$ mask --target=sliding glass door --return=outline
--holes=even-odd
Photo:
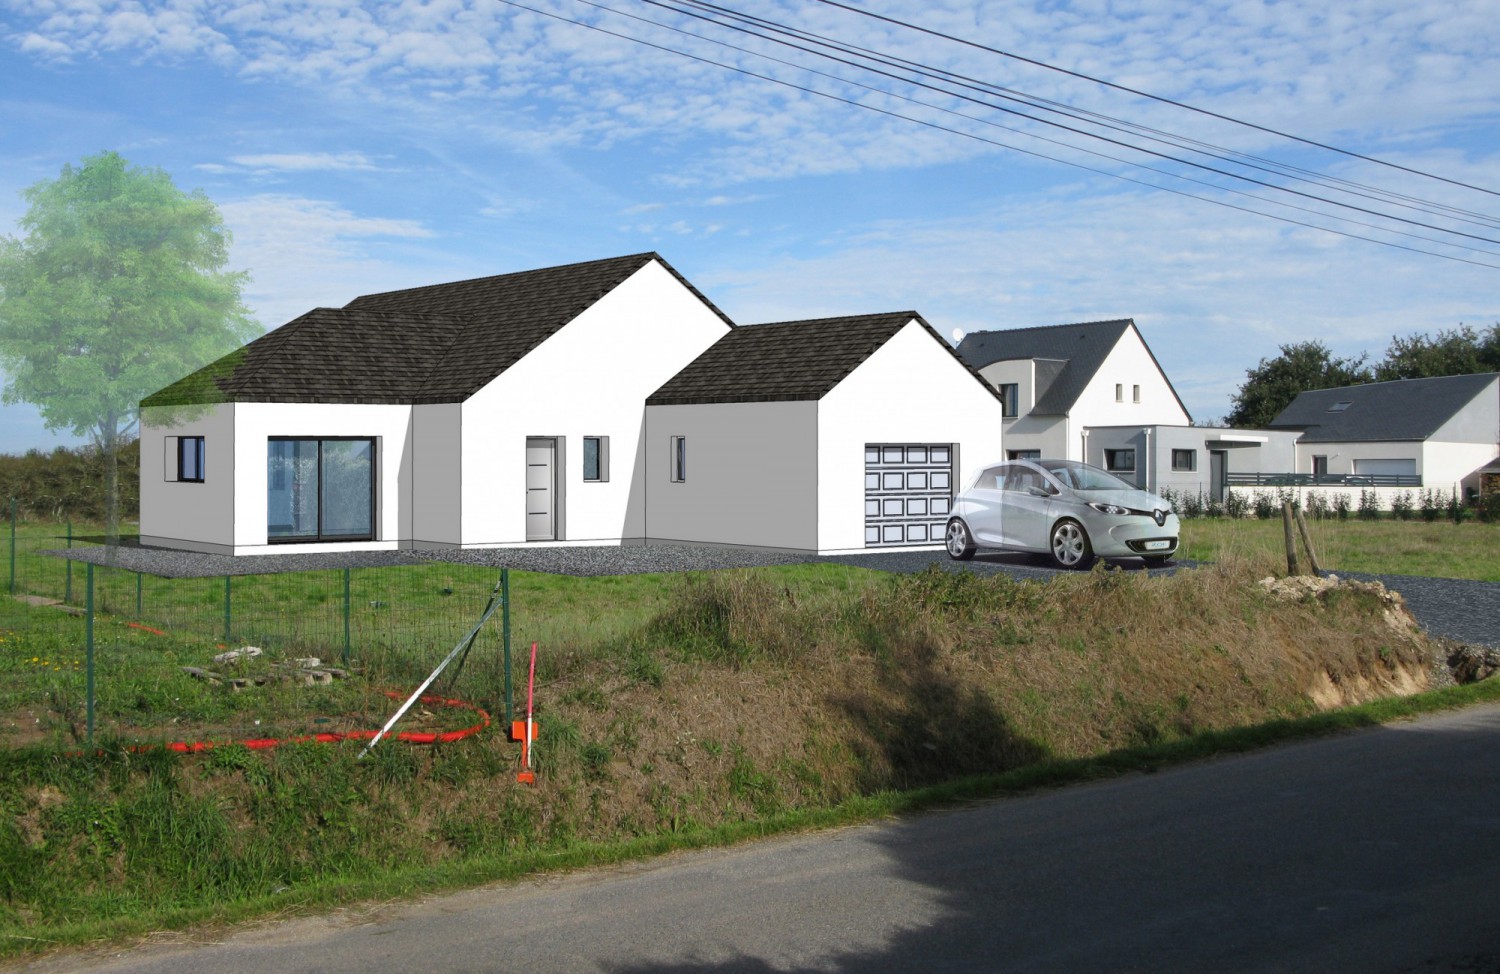
[[[336,438],[317,439],[271,438],[268,443],[268,540],[273,543],[374,540],[374,438]]]

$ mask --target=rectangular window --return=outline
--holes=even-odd
[[[673,436],[671,440],[671,482],[686,482],[686,438],[682,436]]]
[[[1172,470],[1177,471],[1196,471],[1196,451],[1189,449],[1172,449]]]
[[[607,482],[609,478],[609,438],[605,436],[584,436],[583,441],[583,481],[588,482]]]
[[[1033,449],[1028,450],[1011,450],[1007,451],[1008,459],[1013,460],[1040,460],[1042,451]]]
[[[1312,472],[1315,478],[1328,477],[1328,456],[1313,455],[1312,460]]]
[[[1141,403],[1141,387],[1138,385],[1132,385],[1133,403]]]
[[[999,385],[998,389],[1002,403],[1002,417],[1011,418],[1018,416],[1018,383],[1005,383]]]
[[[1115,402],[1123,402],[1123,384],[1115,384]]]
[[[1136,470],[1135,449],[1104,449],[1105,463],[1106,469],[1111,472],[1128,472],[1132,473]]]
[[[166,437],[168,456],[167,479],[171,481],[201,483],[205,481],[205,445],[203,436],[191,436],[187,437]]]
[[[268,540],[272,543],[373,540],[375,456],[375,439],[338,437],[317,439],[273,438],[268,439],[267,494]]]

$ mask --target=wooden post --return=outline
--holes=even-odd
[[[1299,508],[1294,512],[1300,535],[1307,552],[1310,569],[1314,575],[1320,574],[1321,570],[1303,513]]]
[[[1292,524],[1293,518],[1291,501],[1283,501],[1283,519],[1285,548],[1289,575],[1294,576],[1300,574]]]

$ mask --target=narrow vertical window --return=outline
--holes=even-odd
[[[177,480],[184,482],[204,483],[204,467],[205,453],[204,436],[177,437]]]
[[[608,436],[584,436],[583,441],[583,481],[588,482],[607,482],[609,478],[608,467]]]
[[[1133,402],[1137,403],[1141,403],[1141,389],[1140,385],[1132,385],[1133,395]]]
[[[673,436],[671,440],[671,482],[686,482],[686,436]]]
[[[1002,403],[1002,418],[1012,418],[1018,416],[1018,383],[1005,383],[1000,385],[998,389]]]
[[[1123,384],[1115,384],[1115,402],[1123,402]]]

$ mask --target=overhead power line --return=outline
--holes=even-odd
[[[821,3],[908,29],[1091,82],[1141,97],[1332,152],[1464,188],[1500,197],[1498,191],[1452,179],[1302,137],[1120,84],[1045,62],[995,48],[833,0],[816,0]]]

